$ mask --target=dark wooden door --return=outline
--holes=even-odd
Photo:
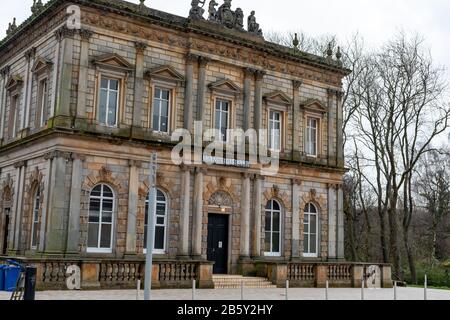
[[[4,224],[3,241],[3,245],[1,253],[4,255],[6,255],[8,248],[8,233],[9,227],[10,209],[8,208],[7,207],[4,211],[5,217]]]
[[[213,274],[227,274],[228,268],[228,216],[226,215],[210,214],[208,221],[208,250],[207,248],[208,261],[215,262],[213,269]]]

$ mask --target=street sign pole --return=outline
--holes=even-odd
[[[155,218],[156,204],[156,184],[157,162],[157,154],[155,151],[151,156],[149,182],[150,193],[149,194],[149,208],[147,224],[147,237],[145,273],[145,283],[144,300],[151,300],[151,294],[152,272],[153,255],[154,241]]]

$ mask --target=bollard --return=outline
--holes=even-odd
[[[139,300],[140,299],[139,295],[140,297],[141,280],[139,279],[137,282],[136,298],[136,300]]]
[[[362,279],[361,292],[361,300],[365,300],[364,293],[364,286],[365,284],[364,275]]]
[[[285,291],[286,297],[287,302],[289,299],[288,295],[289,287],[289,280],[286,280],[286,293]]]
[[[244,299],[244,281],[241,281],[241,301],[245,300]]]
[[[425,273],[424,284],[424,300],[427,300],[427,276]]]
[[[329,298],[328,294],[329,286],[329,282],[327,279],[326,283],[325,294],[325,300],[327,300],[328,302]]]
[[[36,275],[37,271],[36,267],[26,267],[25,272],[25,277],[24,294],[23,299],[26,301],[34,301],[35,299],[36,285]]]
[[[397,281],[394,281],[394,299],[396,302],[397,298]]]
[[[192,300],[195,301],[196,299],[196,282],[195,278],[192,282]]]

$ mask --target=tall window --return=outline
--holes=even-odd
[[[265,214],[265,256],[281,256],[281,206],[276,200],[272,200],[267,203]]]
[[[269,114],[269,149],[271,150],[280,151],[281,149],[281,136],[282,116],[281,112],[275,111],[270,111]]]
[[[40,200],[40,190],[39,187],[36,191],[35,196],[33,200],[32,224],[31,237],[31,249],[37,249],[38,241],[39,226],[39,222]]]
[[[115,201],[113,191],[106,185],[102,184],[97,186],[91,191],[90,198],[89,218],[88,229],[88,252],[108,253],[112,252],[113,228],[114,216],[113,218],[114,203]]]
[[[305,206],[304,213],[304,257],[318,257],[318,213],[317,209],[315,205],[310,203]]]
[[[47,115],[48,109],[47,111],[48,95],[48,84],[47,79],[44,79],[39,82],[39,96],[38,105],[39,109],[38,114],[37,123],[36,127],[42,127],[45,123],[47,120]]]
[[[306,145],[306,151],[307,155],[313,156],[317,156],[318,136],[318,119],[310,117],[308,117],[307,120]]]
[[[222,100],[217,98],[216,102],[215,113],[215,129],[220,131],[220,141],[226,142],[227,140],[227,131],[229,128],[230,103],[229,101]]]
[[[16,137],[17,126],[18,118],[17,120],[18,106],[19,99],[18,95],[12,95],[10,99],[10,106],[9,127],[9,136],[11,139]]]
[[[99,109],[99,117],[98,119],[100,124],[113,127],[113,126],[117,126],[118,120],[119,93],[119,80],[105,77],[102,77],[101,80],[100,98]]]
[[[170,96],[170,90],[161,88],[155,87],[154,93],[153,108],[153,130],[157,132],[165,133],[169,133],[169,125],[170,103],[171,105]]]
[[[155,236],[154,244],[154,248],[153,252],[158,253],[165,253],[166,245],[167,214],[168,210],[167,198],[163,192],[157,189],[156,205]],[[146,198],[145,215],[145,219],[144,242],[144,249],[148,248],[147,247],[147,231],[148,223],[147,225],[150,209],[150,195]]]

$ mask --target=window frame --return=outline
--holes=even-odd
[[[122,98],[124,86],[124,78],[114,74],[110,73],[104,73],[100,72],[98,75],[98,79],[97,90],[98,92],[96,96],[97,98],[95,112],[96,113],[95,118],[98,124],[104,127],[111,128],[118,128],[121,122]],[[116,111],[116,121],[115,125],[109,125],[107,122],[108,118],[105,119],[106,123],[100,123],[100,112],[101,94],[103,89],[102,86],[102,79],[107,77],[108,81],[108,91],[109,93],[110,83],[111,80],[118,81],[117,99],[116,104],[117,102]],[[106,101],[109,102],[109,94]],[[108,103],[107,104],[107,109],[109,108]],[[106,114],[107,118],[107,111]]]
[[[148,118],[149,117],[148,123],[149,121],[149,128],[155,133],[163,135],[170,135],[173,131],[175,124],[173,123],[175,104],[175,91],[176,87],[171,86],[167,84],[164,84],[160,82],[152,83],[150,94],[151,108],[150,106]],[[167,126],[167,132],[154,130],[153,118],[155,107],[155,94],[157,89],[169,91],[168,117]]]
[[[226,112],[222,110],[223,106],[221,103],[221,110],[219,111],[217,109],[217,104],[219,101],[223,103],[227,103],[228,105],[228,110],[226,111],[227,115],[227,127],[225,136],[225,140],[224,140],[221,132],[219,142],[226,144],[230,141],[229,130],[231,130],[231,123],[232,107],[233,101],[227,98],[219,97],[215,97],[214,102],[214,114],[212,126],[213,129],[221,131],[221,129],[222,128],[216,128],[216,126],[217,112],[220,112],[220,120],[222,120],[222,115]],[[220,121],[221,126],[222,125],[222,121]],[[216,139],[217,141],[217,137],[215,137]]]
[[[92,188],[89,197],[88,223],[88,231],[86,249],[86,253],[102,253],[109,254],[113,252],[114,242],[115,222],[116,200],[116,195],[114,189],[106,183],[101,183],[96,185]],[[100,200],[99,217],[98,228],[98,232],[97,247],[89,247],[89,221],[91,210],[91,202],[92,198]],[[111,225],[111,231],[110,248],[102,248],[100,247],[102,231],[102,225],[105,224]],[[103,215],[103,199],[112,200],[111,223],[103,223],[102,219]],[[96,196],[92,196],[92,191],[99,186],[102,186],[101,191],[100,197]],[[109,188],[112,194],[112,198],[103,196],[105,186]]]
[[[271,222],[270,231],[267,231],[267,225],[265,225],[264,232],[264,244],[265,242],[267,233],[270,232],[270,247],[273,251],[273,238],[274,234],[273,227],[274,218],[273,213],[279,213],[279,236],[279,252],[272,252],[274,251],[267,252],[264,247],[264,257],[282,257],[282,250],[283,245],[282,244],[283,216],[283,207],[279,201],[275,199],[269,200],[264,209],[265,211],[265,220],[267,220],[267,215],[269,211],[271,218]],[[280,209],[278,210],[273,209],[273,203],[277,203]],[[271,209],[267,209],[267,205],[271,202]]]
[[[284,133],[285,135],[285,125],[286,121],[285,119],[286,115],[286,111],[282,109],[276,108],[275,108],[271,106],[267,108],[267,127],[268,141],[267,139],[268,150],[274,152],[282,152],[285,148],[284,144],[285,140]],[[280,121],[279,143],[279,149],[275,149],[271,144],[272,142],[272,138],[270,126],[272,120],[270,116],[271,116],[272,111],[274,113],[278,113],[280,114],[280,118],[279,123]]]
[[[313,158],[317,158],[320,156],[321,152],[321,119],[322,118],[317,115],[309,113],[305,114],[305,153],[307,157]],[[309,125],[309,120],[314,120],[316,121],[315,136],[315,145],[316,153],[311,155],[310,151],[310,147],[308,139],[309,135],[310,126]]]
[[[164,247],[163,249],[157,249],[153,248],[153,254],[159,255],[163,255],[167,253],[168,228],[169,208],[169,199],[166,192],[156,187],[156,202],[155,209],[159,203],[164,203],[165,205],[164,225],[158,225],[157,222],[158,215],[155,213],[155,227],[154,234],[156,237],[156,227],[164,226],[164,239],[163,243]],[[146,241],[146,234],[148,225],[147,222],[148,222],[146,218],[147,212],[144,212],[144,237],[143,250],[143,254],[147,254]],[[149,208],[151,207],[146,205],[150,203],[150,191],[145,200],[145,208]],[[158,191],[164,195],[165,201],[158,201]],[[154,241],[154,248],[156,244]],[[161,217],[161,215],[158,216]]]
[[[39,234],[36,234],[36,238],[34,237],[36,229],[37,230],[39,231],[40,218],[41,202],[41,192],[40,187],[38,187],[33,196],[32,209],[31,214],[32,212],[31,223],[31,227],[30,246],[31,250],[37,250],[39,243],[38,244]]]
[[[320,250],[319,245],[319,230],[320,232],[319,223],[319,210],[318,206],[311,202],[310,202],[306,204],[304,210],[308,205],[308,213],[305,209],[304,211],[303,228],[303,257],[308,258],[318,258]],[[311,222],[311,216],[315,216],[316,218],[316,228],[315,232],[316,240],[316,252],[314,253],[311,252],[311,236],[315,234],[311,232],[311,228],[310,230]],[[305,246],[304,239],[307,234],[308,238],[308,252],[305,251]],[[305,224],[306,226],[305,219],[307,215],[308,217],[308,232],[305,232]],[[312,213],[309,206],[313,206],[315,209],[316,213]]]
[[[35,122],[36,120],[35,127],[37,129],[45,126],[48,120],[44,115],[46,114],[48,115],[49,92],[49,79],[47,75],[37,78],[37,104]],[[46,90],[44,98],[44,95],[42,84],[45,83]]]
[[[12,140],[16,138],[18,133],[17,130],[19,117],[20,101],[20,95],[18,91],[11,91],[9,94],[9,111],[8,132],[8,137],[11,141]]]

